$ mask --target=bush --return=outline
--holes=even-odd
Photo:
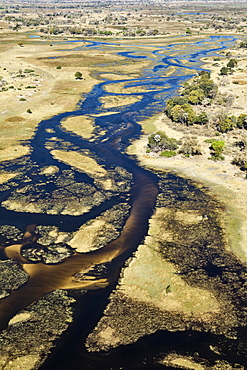
[[[172,108],[170,112],[170,117],[173,121],[188,125],[191,125],[195,123],[196,121],[196,114],[190,104],[187,103],[182,105],[177,105]]]
[[[196,118],[196,123],[199,124],[204,125],[208,123],[209,121],[208,117],[205,111],[201,112]]]
[[[239,154],[235,157],[233,158],[232,163],[233,164],[237,164],[235,165],[239,166],[242,171],[246,171],[247,169],[247,151],[246,149],[244,150]]]
[[[160,131],[157,132],[153,134],[148,137],[148,148],[152,151],[157,152],[167,150],[175,150],[178,148],[177,141],[177,140],[173,138],[169,138],[164,132]]]
[[[31,114],[32,113],[31,109],[27,109],[27,113]]]
[[[183,142],[182,147],[179,149],[179,153],[181,153],[187,156],[200,155],[202,155],[202,151],[200,146],[196,138],[185,138]]]
[[[176,156],[176,152],[174,151],[169,151],[168,150],[161,152],[160,155],[161,156],[168,158],[175,156]]]
[[[31,73],[35,71],[31,69],[30,69],[26,69],[25,68],[24,73]]]
[[[217,140],[213,141],[210,148],[212,151],[212,157],[215,159],[219,159],[223,160],[225,158],[222,155],[223,151],[225,147],[225,142],[222,140]]]
[[[232,130],[236,127],[236,122],[237,120],[235,116],[228,117],[225,115],[220,115],[218,118],[217,124],[216,125],[219,132],[224,133],[225,133]]]
[[[237,127],[247,129],[247,115],[245,114],[240,114],[240,115],[237,119]]]

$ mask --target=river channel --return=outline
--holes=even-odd
[[[0,186],[0,221],[1,233],[6,237],[8,246],[17,244],[26,226],[34,223],[41,241],[38,245],[34,234],[24,248],[31,248],[34,257],[25,263],[26,254],[21,261],[19,250],[3,254],[3,261],[8,257],[22,263],[31,277],[26,283],[1,300],[0,306],[1,318],[1,327],[5,330],[9,320],[20,311],[55,289],[72,289],[75,300],[74,309],[74,321],[67,332],[56,342],[56,346],[40,368],[44,370],[51,369],[170,369],[174,368],[154,360],[158,353],[179,350],[186,353],[197,352],[205,358],[210,357],[208,345],[219,341],[222,337],[206,332],[197,332],[190,329],[178,332],[160,331],[140,339],[135,343],[120,347],[107,353],[89,354],[84,346],[87,337],[99,320],[118,281],[120,271],[147,234],[149,220],[152,215],[159,191],[160,175],[141,168],[135,158],[126,154],[126,150],[133,139],[138,139],[141,133],[141,121],[163,111],[167,100],[178,93],[179,86],[203,69],[201,58],[212,55],[234,44],[234,37],[224,36],[213,36],[197,41],[187,41],[186,37],[175,43],[156,48],[147,42],[145,48],[135,44],[125,45],[125,51],[118,52],[119,41],[101,42],[88,40],[81,46],[81,40],[71,42],[71,52],[88,48],[98,53],[106,50],[117,53],[128,60],[137,59],[150,62],[149,66],[140,71],[139,76],[126,79],[126,73],[121,80],[121,67],[113,80],[107,78],[107,72],[90,93],[82,97],[75,111],[63,113],[41,122],[29,143],[30,155],[0,164],[0,170],[19,174],[8,182]],[[101,249],[76,254],[68,247],[65,258],[58,263],[45,263],[41,253],[37,253],[37,248],[41,248],[48,232],[52,226],[60,233],[72,236],[83,225],[120,205],[126,205],[116,232]],[[87,139],[64,128],[63,122],[71,118],[84,116],[94,121],[94,131],[91,138]],[[168,179],[167,192],[174,186],[174,193],[183,192],[183,186],[187,186],[184,179],[171,175]],[[74,160],[91,158],[94,162],[88,162],[90,167],[96,164],[101,172],[78,169],[70,154],[75,154]],[[103,102],[116,99],[132,98],[134,102],[119,105],[117,100],[109,106]],[[86,278],[73,283],[69,279],[84,269]],[[233,362],[245,362],[237,352]],[[223,355],[223,359],[229,359],[230,352]],[[76,288],[86,290],[77,295]],[[66,237],[61,242],[69,243]],[[61,42],[61,57],[63,52]]]

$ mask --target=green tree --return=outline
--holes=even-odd
[[[196,118],[196,123],[203,125],[207,124],[209,121],[208,117],[205,111],[201,112]]]
[[[172,151],[176,150],[178,148],[177,141],[177,140],[173,138],[169,138],[166,134],[166,133],[162,131],[159,131],[153,134],[148,137],[148,148],[153,151],[156,152],[167,150]]]
[[[189,93],[188,98],[188,102],[192,104],[198,104],[202,102],[205,97],[204,93],[202,89],[196,89],[194,90],[193,90]]]
[[[216,96],[218,89],[217,85],[210,79],[206,79],[204,78],[200,81],[199,86],[203,91],[205,95],[205,97],[210,98],[214,98]]]
[[[82,77],[82,73],[78,71],[75,73],[75,78],[80,80],[84,77]]]
[[[227,67],[222,67],[220,70],[220,75],[228,75],[229,71],[229,68]]]
[[[231,68],[235,68],[237,65],[237,60],[235,59],[229,59],[231,60],[227,63],[227,67],[233,69]]]
[[[171,118],[173,121],[188,125],[191,125],[195,123],[196,121],[196,114],[193,109],[191,105],[187,103],[186,103],[182,105],[175,105],[171,110]]]

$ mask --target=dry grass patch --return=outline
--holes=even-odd
[[[100,99],[100,100],[103,105],[105,109],[121,106],[129,105],[139,101],[143,97],[141,96],[107,96]]]
[[[0,150],[0,162],[3,161],[9,161],[20,157],[29,154],[30,149],[28,148],[30,147],[20,145],[16,145],[14,146],[10,146],[4,149]]]
[[[99,177],[103,177],[107,176],[107,171],[101,166],[92,158],[88,156],[75,152],[68,152],[60,150],[53,150],[51,153],[54,157],[55,158],[68,164],[86,173],[90,176],[98,178]]]
[[[126,82],[124,82],[115,84],[114,83],[106,85],[105,88],[105,89],[107,92],[119,94],[124,93],[128,94],[135,93],[139,93],[151,91],[152,90],[149,90],[144,87],[139,86],[135,86],[129,87]]]
[[[66,130],[71,131],[80,136],[81,136],[86,139],[91,139],[94,128],[93,119],[89,117],[83,116],[73,116],[75,117],[70,117],[62,121],[62,125]]]
[[[0,171],[0,184],[2,184],[13,178],[19,174],[17,173],[10,173],[2,171],[1,173]]]
[[[174,353],[175,354],[170,354],[165,357],[164,359],[159,361],[159,363],[165,365],[169,366],[173,366],[176,368],[182,369],[197,370],[206,370],[206,367],[194,361],[193,358],[179,355]]]

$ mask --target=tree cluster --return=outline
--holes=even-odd
[[[211,78],[210,72],[205,71],[201,71],[198,76],[193,79],[191,83],[185,83],[181,92],[181,95],[170,99],[167,102],[165,110],[166,115],[174,122],[176,122],[188,126],[196,124],[205,125],[209,123],[209,119],[207,114],[204,110],[197,114],[194,108],[195,105],[203,107],[211,105],[214,101],[218,104],[231,104],[231,96],[225,96],[218,94],[218,88]],[[218,114],[212,118],[210,124],[212,124],[218,132],[225,133],[236,128],[247,130],[247,114],[241,114],[238,117],[234,115],[229,116],[226,114]],[[237,63],[234,59],[230,59],[227,65],[226,69],[232,69]]]
[[[148,137],[148,142],[147,146],[148,146],[147,152],[152,152],[159,153],[160,156],[169,157],[175,156],[178,152],[187,156],[201,155],[202,151],[196,137],[187,136],[179,141],[174,138],[168,137],[164,131],[158,131]]]
[[[233,71],[233,67],[234,69],[237,65],[237,63],[236,59],[230,59],[226,66],[222,67],[220,70],[220,75],[228,75],[230,72],[230,75]]]

